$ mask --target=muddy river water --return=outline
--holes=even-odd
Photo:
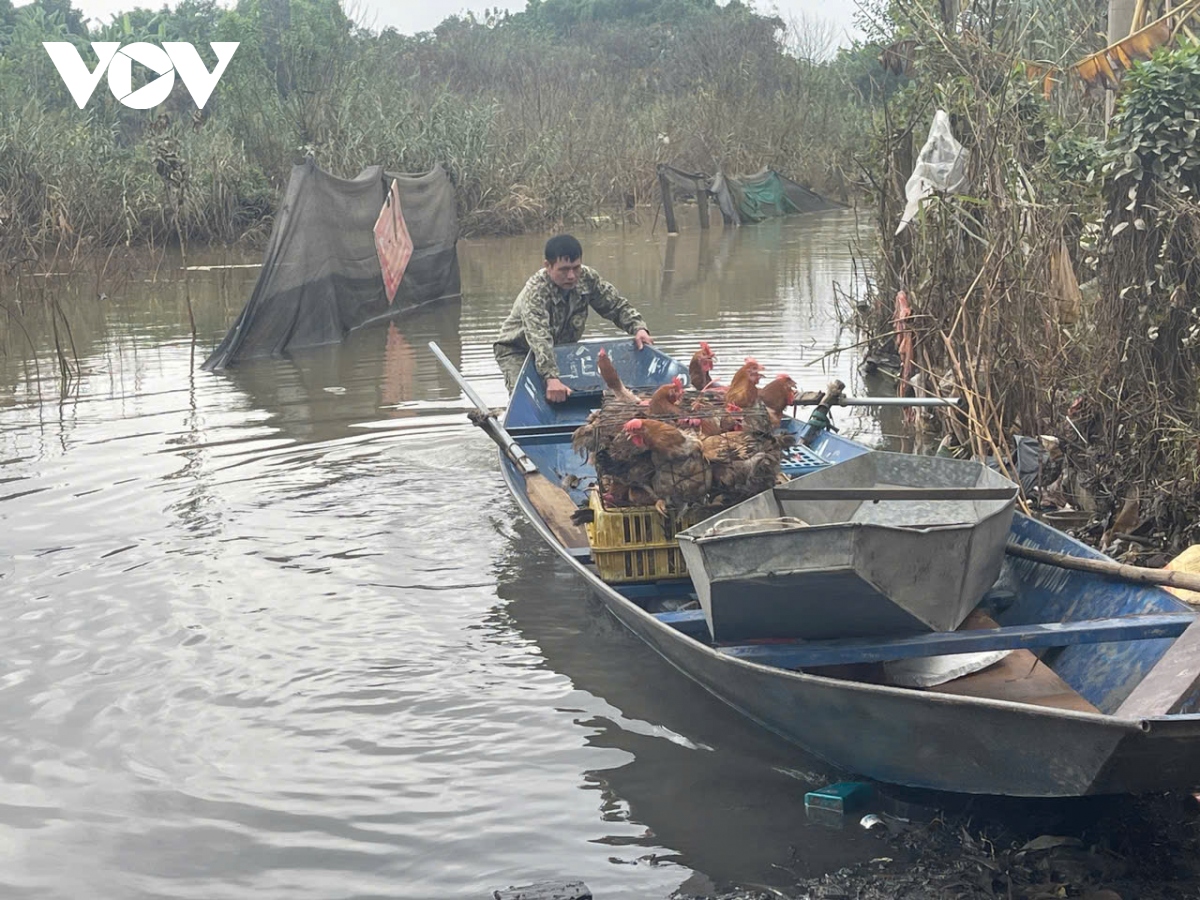
[[[257,254],[192,254],[192,263],[243,264],[181,273],[175,260],[115,267],[84,262],[76,274],[6,286],[5,304],[59,301],[81,369],[65,387],[53,359],[53,332],[31,315],[28,336],[9,326],[0,367],[0,889],[5,898],[442,898],[485,898],[491,889],[560,877],[580,877],[604,900],[665,897],[682,885],[699,893],[727,883],[782,884],[880,854],[877,840],[857,829],[833,831],[805,820],[803,793],[840,775],[733,714],[621,630],[521,519],[500,478],[493,446],[465,420],[465,401],[426,348],[436,339],[492,404],[505,399],[489,345],[516,292],[538,265],[545,236],[461,242],[463,298],[294,358],[250,363],[217,376],[197,369],[251,294]],[[645,230],[585,232],[585,257],[642,310],[663,350],[687,358],[701,338],[712,343],[726,377],[746,354],[814,389],[836,374],[859,391],[855,351],[824,356],[856,339],[837,324],[838,291],[855,292],[852,245],[864,231],[849,211],[668,239]],[[879,437],[881,424],[862,410],[838,418],[843,433]],[[200,338],[192,347],[185,296],[192,297]],[[594,316],[588,336],[616,333]]]

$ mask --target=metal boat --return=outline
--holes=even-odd
[[[500,446],[499,468],[518,508],[570,569],[591,588],[620,622],[680,671],[746,716],[848,773],[896,784],[955,792],[1040,797],[1200,788],[1200,631],[1191,608],[1162,588],[1137,585],[1006,555],[998,578],[960,630],[901,636],[727,643],[712,640],[694,585],[686,578],[610,585],[600,578],[581,527],[572,530],[569,511],[583,502],[594,470],[570,448],[571,433],[602,400],[595,381],[584,382],[598,348],[606,346],[630,388],[654,388],[682,371],[683,366],[651,347],[635,352],[627,338],[556,347],[565,382],[577,389],[568,402],[553,408],[541,401],[545,386],[528,360],[503,423],[482,413],[475,418]],[[990,667],[928,689],[887,684],[882,665],[889,661],[1002,650],[1008,655]],[[1013,515],[1008,542],[1101,560],[1103,555],[1047,525],[1019,513]],[[826,430],[811,436],[811,449],[833,468],[871,449]],[[785,418],[784,427],[800,434],[805,425]],[[478,407],[483,405],[460,376],[460,384]]]

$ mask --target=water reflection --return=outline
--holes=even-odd
[[[342,344],[308,350],[283,359],[249,360],[228,368],[226,376],[246,396],[253,407],[268,412],[266,423],[294,440],[306,442],[332,440],[346,436],[348,427],[376,420],[381,414],[394,418],[409,417],[417,412],[408,406],[438,399],[457,400],[460,389],[428,349],[428,343],[435,340],[455,365],[461,365],[462,345],[460,336],[461,302],[457,300],[409,313],[397,319],[350,332]]]

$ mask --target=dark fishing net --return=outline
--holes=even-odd
[[[460,282],[456,246],[458,230],[453,187],[441,167],[419,175],[388,173],[380,166],[369,167],[353,180],[340,179],[318,168],[311,158],[294,167],[264,256],[263,267],[251,297],[228,333],[204,364],[204,369],[219,370],[244,359],[283,355],[294,350],[339,342],[353,329],[427,303],[459,296]],[[413,243],[412,255],[391,305],[386,298],[373,229],[393,177],[398,183],[402,213]]]

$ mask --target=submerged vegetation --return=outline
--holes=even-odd
[[[636,210],[656,200],[655,164],[667,161],[691,171],[752,171],[768,165],[821,189],[841,190],[853,173],[844,171],[846,151],[863,131],[874,51],[836,51],[831,28],[819,22],[783,22],[734,1],[719,7],[714,0],[536,0],[520,13],[447,19],[432,32],[408,36],[358,25],[338,0],[241,0],[228,10],[209,0],[185,0],[173,9],[131,11],[100,27],[89,26],[67,0],[38,0],[19,8],[0,0],[0,230],[32,246],[62,245],[70,249],[174,240],[176,211],[182,233],[194,241],[230,241],[262,234],[292,164],[311,152],[321,167],[348,178],[371,163],[413,172],[441,163],[455,181],[464,233],[511,233],[580,221],[617,210]],[[103,79],[84,110],[76,107],[41,44],[48,40],[71,40],[94,68],[90,40],[195,42],[210,69],[215,62],[206,41],[240,41],[240,47],[201,115],[180,82],[163,106],[147,111],[129,110],[111,96]]]

